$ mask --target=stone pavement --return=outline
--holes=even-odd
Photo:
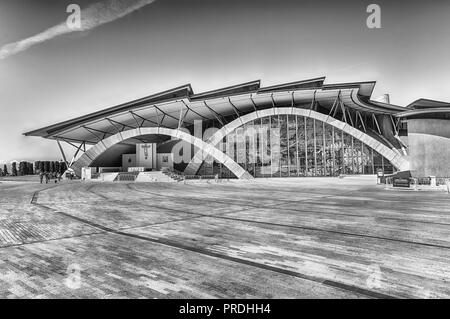
[[[354,298],[450,298],[450,196],[443,192],[423,192],[388,190],[376,185],[373,177],[342,178],[257,179],[253,181],[187,184],[177,183],[93,183],[71,182],[54,185],[42,185],[30,182],[0,182],[0,297],[7,298]]]

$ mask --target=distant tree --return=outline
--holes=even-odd
[[[26,161],[23,161],[19,163],[19,175],[23,176],[27,175],[31,175],[32,173],[32,168],[30,172],[30,163]]]
[[[45,163],[42,161],[40,161],[39,164],[39,173],[44,173],[45,171]]]
[[[17,166],[16,162],[13,162],[12,165],[12,176],[17,176]]]
[[[34,170],[36,174],[39,173],[40,169],[40,163],[42,162],[38,161],[35,161],[34,164]]]
[[[50,163],[49,161],[45,161],[44,164],[44,171],[45,173],[49,173],[50,171]]]
[[[67,166],[65,162],[60,162],[60,171],[59,171],[61,175],[65,173],[64,172],[67,170]]]
[[[8,175],[8,171],[7,166],[8,165],[4,164],[3,169],[3,176],[4,176]]]
[[[34,167],[33,163],[29,162],[27,164],[27,174],[30,175],[34,175]]]
[[[50,171],[51,173],[55,173],[56,172],[55,169],[55,161],[52,161],[50,167]]]
[[[26,175],[26,168],[25,164],[27,164],[23,161],[22,160],[19,164],[19,168],[18,173],[19,176],[23,176]]]
[[[60,163],[61,162],[57,161],[55,163],[55,173],[60,173]]]

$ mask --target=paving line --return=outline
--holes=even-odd
[[[87,236],[101,234],[105,234],[105,231],[99,231],[101,232],[95,232],[70,236],[66,236],[41,240],[18,243],[15,243],[2,246],[0,246],[0,250],[9,248],[14,247],[18,247],[22,246],[31,245],[49,242],[61,240],[68,239],[78,238]]]
[[[385,237],[345,232],[323,229],[314,227],[304,226],[299,226],[266,222],[233,217],[229,217],[221,215],[212,215],[197,213],[188,212],[178,209],[169,208],[153,205],[151,207],[180,213],[202,215],[203,217],[207,217],[219,219],[223,219],[243,222],[252,223],[262,224],[266,225],[282,227],[314,231],[331,233],[349,236],[353,236],[365,238],[378,239],[387,241],[396,242],[414,245],[420,245],[428,247],[441,248],[446,249],[450,249],[450,246],[446,246],[442,245],[413,241]],[[228,214],[243,212],[247,210],[239,210],[239,211],[223,213]],[[115,200],[107,197],[105,198],[111,201],[122,201],[120,200]],[[165,197],[164,195],[155,193],[155,195]],[[141,192],[147,193],[154,194],[150,192],[143,191]],[[174,197],[169,195],[166,197]],[[251,205],[243,205],[246,206],[253,206]],[[360,214],[356,216],[361,217]],[[364,217],[368,216],[361,216]]]
[[[336,234],[348,236],[354,236],[358,237],[376,239],[388,241],[408,244],[413,245],[418,245],[437,248],[450,249],[450,246],[439,245],[413,241],[404,240],[386,237],[377,236],[361,234],[345,232],[323,229],[314,227],[304,226],[299,226],[267,222],[233,217],[229,217],[221,215],[213,214],[212,215],[197,213],[189,212],[178,209],[168,208],[159,206],[151,205],[151,207],[173,212],[180,213],[196,215],[198,216],[197,218],[203,217],[207,217],[211,218],[228,220],[251,223],[261,224],[265,225],[281,227],[314,231],[319,232],[323,232]],[[242,212],[247,210],[241,210],[237,211],[224,213],[225,214],[229,214]],[[152,225],[139,227],[141,228],[146,227],[151,227]],[[169,222],[176,222],[182,220],[175,220]],[[113,199],[107,198],[109,200],[113,201]],[[131,229],[132,227],[128,228]]]
[[[348,216],[360,218],[372,218],[390,220],[402,221],[415,223],[428,224],[447,226],[450,226],[450,224],[448,223],[432,222],[416,220],[407,219],[391,217],[385,217],[379,216],[373,217],[364,215],[360,215],[345,213],[324,212],[320,211],[311,210],[307,210],[308,213],[312,213],[326,215],[337,216],[335,215],[344,216]],[[156,196],[174,198],[179,199],[183,199],[183,198],[171,195],[165,195],[157,193],[140,190],[131,187],[131,184],[128,184],[130,189],[138,192],[151,194]],[[261,205],[256,205],[247,203],[245,204],[238,204],[245,206],[254,208],[265,209],[270,206],[274,206],[279,205],[279,203],[265,206]],[[284,211],[305,212],[298,209],[290,208],[281,208],[280,212]],[[210,202],[214,202],[224,204],[231,204],[228,202],[215,200],[205,199]],[[191,200],[203,201],[201,199],[193,198],[188,198]],[[114,200],[110,198],[106,197],[105,199]],[[330,195],[327,197],[332,197],[336,195]],[[230,212],[226,214],[232,213],[236,213],[234,212]],[[157,208],[162,208],[161,206]]]
[[[217,253],[206,249],[189,246],[184,244],[166,239],[158,238],[151,238],[125,232],[113,229],[70,214],[52,209],[52,208],[37,202],[39,192],[37,190],[34,204],[49,210],[53,212],[76,220],[103,231],[110,233],[134,238],[168,246],[201,254],[216,258],[230,261],[246,265],[265,270],[271,271],[322,284],[323,285],[359,294],[369,298],[395,299],[397,297],[359,287],[350,285],[344,283],[326,279],[322,279],[317,277],[308,275],[293,271],[263,264],[240,258]]]
[[[371,298],[395,299],[396,297],[382,293],[362,288],[331,280],[327,280],[293,271],[277,267],[267,265],[240,258],[230,256],[210,251],[206,249],[193,247],[166,239],[158,238],[151,238],[121,231],[110,228],[60,211],[54,211],[54,212],[74,219],[109,233],[130,237],[155,243],[201,254],[242,264],[255,267],[261,269],[283,274],[318,283],[335,288],[337,288],[355,293]]]
[[[119,230],[131,230],[144,228],[154,226],[166,224],[176,222],[191,220],[195,219],[202,218],[206,217],[208,215],[201,215],[197,216],[185,218],[182,218],[180,219],[162,222],[146,224],[146,225],[137,226],[123,227],[116,229]]]

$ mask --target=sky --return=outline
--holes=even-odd
[[[373,98],[389,93],[393,104],[407,105],[420,97],[450,102],[450,0],[409,1],[349,0],[332,1],[232,0],[93,0],[0,0],[0,163],[16,160],[60,160],[61,156],[56,142],[36,137],[24,137],[22,133],[185,84],[190,83],[196,93],[259,79],[262,87],[321,76],[326,76],[326,83],[332,83],[377,80]],[[72,2],[82,7],[83,31],[65,32],[63,25],[70,14],[65,10]],[[366,24],[367,5],[377,3],[381,9],[381,29],[369,29]],[[70,156],[75,149],[66,148]]]

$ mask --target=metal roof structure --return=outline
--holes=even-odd
[[[334,117],[353,119],[357,120],[363,116],[369,116],[385,114],[393,116],[398,113],[410,109],[403,107],[370,100],[376,81],[330,84],[324,84],[325,77],[305,80],[266,87],[261,87],[259,80],[249,82],[202,93],[194,93],[190,84],[185,85],[89,114],[23,134],[29,136],[39,136],[45,138],[74,143],[94,144],[123,130],[141,127],[154,127],[177,128],[189,126],[196,120],[212,120],[224,125],[228,122],[247,113],[268,108],[289,106],[319,110]],[[136,139],[133,143],[141,141]]]
[[[438,118],[450,119],[450,103],[439,101],[427,99],[418,99],[407,106],[408,109],[403,112],[399,113],[395,116],[408,119],[415,118]]]

